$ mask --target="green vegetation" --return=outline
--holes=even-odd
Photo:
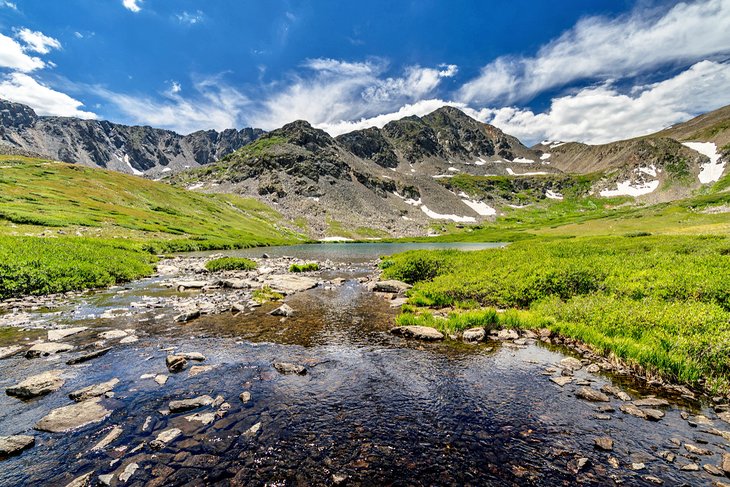
[[[208,271],[215,272],[233,270],[237,270],[248,271],[256,269],[257,265],[254,261],[246,258],[228,257],[224,257],[211,260],[205,263],[205,267]]]
[[[673,379],[710,388],[726,390],[730,387],[730,238],[726,236],[634,236],[630,237],[616,236],[518,242],[502,249],[473,252],[445,251],[411,251],[383,260],[384,277],[399,279],[415,284],[409,295],[410,305],[398,319],[399,324],[423,324],[451,331],[477,326],[500,327],[504,326],[547,327],[641,366],[651,368]],[[505,308],[512,311],[496,314],[492,308]],[[459,311],[476,305],[484,308]]]
[[[254,290],[252,295],[252,299],[260,304],[272,301],[280,301],[284,299],[284,297],[282,294],[272,290],[269,286],[265,286],[260,289]]]
[[[546,175],[524,176],[475,176],[467,174],[458,174],[453,177],[439,180],[439,182],[454,192],[464,192],[472,197],[488,200],[498,198],[523,204],[534,203],[545,199],[545,189],[552,189],[563,194],[565,198],[571,199],[586,196],[590,191],[593,184],[600,178],[602,174],[576,175]]]
[[[354,229],[336,220],[327,217],[326,222],[328,226],[327,235],[353,239],[372,239],[385,238],[390,236],[385,231],[363,226],[354,228]]]
[[[214,195],[188,191],[161,183],[119,173],[75,165],[18,156],[0,156],[0,298],[25,294],[39,294],[104,286],[149,275],[153,272],[154,255],[172,252],[240,248],[261,245],[283,244],[301,240],[301,236],[279,226],[280,214],[255,200],[228,195]]]
[[[289,272],[297,273],[315,271],[319,271],[319,264],[315,262],[299,264],[292,264],[289,268]]]

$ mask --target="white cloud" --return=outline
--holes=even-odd
[[[668,10],[636,10],[632,14],[614,19],[591,17],[582,20],[558,38],[543,46],[534,57],[500,57],[483,68],[480,75],[463,86],[459,92],[459,99],[472,103],[513,102],[528,99],[543,91],[583,79],[603,80],[633,76],[659,66],[677,63],[691,63],[716,55],[730,53],[730,0],[706,0],[690,3],[679,3]]]
[[[180,92],[182,88],[180,83],[176,81],[172,81],[171,83],[170,92],[172,94],[176,94]]]
[[[196,95],[192,98],[184,98],[171,90],[162,101],[145,96],[136,96],[118,93],[96,86],[91,90],[97,95],[111,102],[134,123],[174,130],[184,134],[203,129],[215,129],[220,130],[239,127],[241,123],[240,115],[245,107],[249,105],[249,99],[235,89],[223,83],[217,78],[206,78],[193,84]]]
[[[25,50],[27,51],[36,52],[40,54],[48,54],[53,49],[60,49],[61,45],[59,41],[40,32],[31,30],[27,28],[22,28],[17,31],[16,35],[25,45]]]
[[[17,11],[18,9],[16,4],[7,0],[0,0],[0,8],[8,8],[12,10],[16,10]]]
[[[417,102],[430,96],[444,78],[454,76],[457,69],[454,65],[442,66],[438,69],[415,66],[407,66],[400,77],[383,77],[388,65],[384,60],[375,58],[364,62],[347,62],[331,59],[310,59],[302,65],[313,73],[305,77],[297,76],[281,90],[278,84],[271,88],[280,90],[272,93],[250,117],[251,124],[270,130],[296,119],[304,119],[317,126],[333,126],[353,120],[370,118],[379,114],[397,111],[400,107]]]
[[[122,3],[125,8],[135,13],[140,12],[141,8],[138,4],[138,3],[142,3],[142,0],[123,0]]]
[[[195,11],[197,12],[191,13],[184,11],[180,14],[176,14],[176,17],[180,23],[184,24],[193,25],[201,23],[205,20],[205,16],[203,12],[199,10]]]
[[[536,114],[529,110],[513,107],[480,110],[476,115],[481,120],[490,123],[530,144],[546,139],[578,141],[597,144],[653,133],[670,125],[730,103],[730,64],[702,61],[671,78],[657,83],[635,87],[628,93],[623,93],[610,84],[584,88],[574,94],[553,99],[549,111]]]
[[[7,68],[23,72],[28,72],[42,68],[46,65],[40,58],[28,55],[20,44],[16,40],[2,34],[0,34],[0,67]]]
[[[40,115],[50,115],[89,118],[93,119],[97,118],[95,113],[81,110],[83,103],[63,93],[54,90],[40,83],[27,74],[15,72],[3,76],[0,80],[0,97],[30,106]]]

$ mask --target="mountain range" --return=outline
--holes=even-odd
[[[610,197],[647,202],[660,202],[684,197],[726,176],[730,150],[730,106],[648,136],[600,145],[548,141],[529,147],[493,126],[477,121],[456,108],[446,106],[422,117],[413,116],[390,122],[381,128],[369,128],[334,137],[299,120],[267,133],[259,129],[196,132],[185,136],[166,130],[60,117],[39,117],[29,107],[0,100],[0,139],[5,151],[27,151],[58,160],[142,175],[198,191],[254,196],[282,213],[298,229],[313,236],[359,238],[423,234],[441,222],[472,223],[492,219],[510,208],[570,197]]]

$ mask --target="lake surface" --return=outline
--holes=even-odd
[[[341,258],[356,263],[326,270],[327,279],[344,278],[343,285],[326,281],[316,288],[286,298],[295,315],[285,319],[268,314],[278,303],[238,313],[210,314],[184,324],[173,322],[174,311],[166,299],[211,298],[207,291],[178,291],[161,276],[71,299],[55,309],[30,311],[29,323],[39,319],[35,330],[19,332],[18,344],[38,338],[40,323],[90,327],[87,331],[63,340],[82,349],[92,349],[101,332],[120,329],[139,339],[129,344],[107,339],[111,352],[84,364],[69,366],[64,362],[79,351],[31,360],[20,355],[0,361],[0,385],[3,389],[31,375],[53,369],[63,369],[66,382],[59,391],[26,402],[0,394],[0,435],[35,434],[37,445],[19,455],[0,461],[0,485],[64,485],[79,476],[93,471],[92,479],[111,474],[110,485],[429,485],[653,485],[653,476],[670,485],[711,485],[716,478],[703,470],[686,472],[679,467],[692,463],[718,465],[728,442],[710,431],[730,429],[706,404],[671,396],[662,421],[652,422],[622,413],[619,399],[597,404],[575,398],[581,381],[595,389],[609,383],[620,387],[636,399],[657,392],[627,377],[578,370],[572,383],[562,388],[549,379],[561,375],[557,365],[571,352],[530,339],[523,345],[493,341],[472,345],[459,342],[423,343],[390,335],[397,311],[387,300],[370,292],[361,279],[373,271],[365,262],[403,248],[402,244],[325,244],[226,252],[235,255],[285,254],[304,259]],[[112,414],[105,420],[63,435],[33,431],[34,424],[52,409],[70,404],[68,392],[114,378],[120,379],[113,396],[102,400]],[[164,360],[171,351],[202,353],[207,359],[189,364],[214,367],[195,376],[189,366],[180,373],[169,373]],[[181,413],[169,413],[169,401],[206,395],[223,397],[229,409],[208,406]],[[149,442],[170,428],[178,428],[182,434],[161,449],[152,449]],[[304,365],[307,375],[283,375],[272,366],[277,361]],[[92,452],[92,447],[116,426],[123,428],[120,436],[104,449]],[[612,452],[596,450],[594,440],[607,435],[616,442]],[[219,413],[209,425],[190,419],[193,414]],[[688,443],[710,450],[710,455],[694,455],[681,445]],[[160,373],[170,377],[163,386],[143,375]],[[672,464],[660,457],[667,450],[678,457]],[[244,391],[251,394],[248,403],[238,398]],[[120,477],[130,469],[134,471],[124,483]],[[614,411],[597,411],[599,406],[610,406]],[[690,414],[694,427],[681,415]]]

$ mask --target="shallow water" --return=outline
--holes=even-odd
[[[596,420],[596,404],[576,399],[577,384],[558,387],[543,372],[564,358],[566,351],[534,342],[523,347],[495,342],[473,345],[450,342],[429,344],[401,339],[388,334],[396,311],[354,279],[331,289],[321,287],[290,297],[287,302],[297,314],[283,321],[267,314],[273,304],[248,313],[206,316],[184,325],[172,323],[164,309],[110,319],[97,318],[106,310],[125,308],[143,296],[176,293],[150,278],[119,289],[92,293],[68,304],[57,317],[65,323],[92,327],[89,331],[63,340],[83,347],[93,341],[99,331],[111,328],[135,329],[140,341],[115,347],[106,355],[82,365],[66,366],[65,361],[77,352],[31,361],[20,356],[0,361],[0,387],[7,387],[32,374],[60,367],[67,382],[59,392],[27,402],[0,395],[0,435],[24,433],[36,435],[36,446],[18,456],[0,462],[0,485],[64,485],[77,476],[94,470],[95,476],[114,473],[113,485],[332,485],[334,475],[345,476],[347,485],[609,485],[621,480],[627,485],[652,485],[642,477],[653,474],[669,485],[710,485],[713,479],[707,472],[683,472],[677,467],[691,460],[682,456],[673,465],[657,457],[657,452],[671,448],[670,437],[712,450],[714,455],[701,457],[699,463],[718,464],[727,442],[706,432],[709,426],[691,427],[679,414],[684,411],[706,414],[718,429],[730,428],[699,403],[674,403],[658,424],[621,413],[615,398],[610,420]],[[116,377],[120,379],[114,397],[103,401],[114,413],[104,421],[68,434],[33,433],[32,426],[51,409],[69,404],[68,392]],[[220,419],[206,426],[184,419],[193,413],[216,411],[210,407],[166,416],[168,401],[204,395],[223,396],[232,408]],[[213,369],[191,378],[189,370],[168,374],[164,360],[168,349],[202,352]],[[630,380],[582,371],[575,378],[589,380],[594,388],[614,381],[636,398],[653,392]],[[183,435],[161,450],[153,452],[146,443],[171,426],[183,430]],[[306,376],[281,375],[271,366],[276,360],[301,364],[309,369]],[[125,431],[105,452],[89,451],[116,424]],[[608,435],[615,440],[615,451],[608,453],[594,450],[593,439]],[[118,484],[118,474],[134,461],[140,467],[125,484]],[[149,372],[171,375],[164,387],[139,376]],[[591,460],[578,474],[570,469],[581,456]],[[252,400],[242,405],[239,394],[249,390]],[[256,435],[244,433],[257,422],[262,425]],[[636,472],[627,467],[632,463],[645,463],[645,468]],[[609,466],[609,455],[619,460],[619,468]],[[355,269],[349,278],[363,274]]]

